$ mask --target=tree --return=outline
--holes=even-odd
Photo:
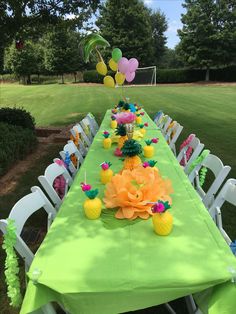
[[[27,84],[31,84],[31,74],[35,73],[36,70],[38,65],[38,61],[35,47],[33,43],[29,41],[26,41],[22,50],[17,50],[15,46],[15,42],[13,42],[11,46],[6,50],[5,67],[8,71],[9,70],[15,74],[16,76],[23,77],[24,84],[26,81],[26,76],[27,78]]]
[[[38,35],[36,34],[42,35],[42,32],[47,25],[55,25],[63,20],[67,26],[81,28],[84,21],[87,21],[99,6],[100,0],[59,0],[55,1],[49,0],[0,0],[0,32],[1,36],[0,47],[0,71],[1,69],[1,61],[4,48],[9,45],[14,38],[16,40],[20,38],[24,39],[32,39],[30,34]]]
[[[153,46],[152,29],[150,14],[150,10],[146,8],[143,2],[138,0],[122,0],[118,1],[114,0],[107,0],[100,10],[100,15],[96,23],[100,30],[102,36],[110,43],[112,48],[119,47],[122,51],[124,56],[128,58],[135,57],[139,60],[139,62],[142,66],[153,64],[154,52]]]
[[[187,11],[182,17],[183,29],[178,31],[180,39],[179,49],[180,49],[184,60],[191,66],[205,68],[206,70],[206,80],[209,80],[209,72],[211,67],[230,64],[235,59],[236,39],[236,5],[235,0],[186,0],[182,7],[185,7]]]
[[[183,67],[184,65],[178,52],[178,47],[177,47],[174,49],[166,48],[159,64],[159,67],[164,69],[166,68],[170,68],[174,69]]]
[[[64,83],[64,73],[75,72],[79,67],[79,52],[77,39],[75,35],[68,30],[63,27],[59,27],[54,29],[53,31],[47,34],[44,39],[45,51],[45,69],[52,73],[56,73],[57,75],[61,75],[62,83]],[[76,68],[76,64],[78,65]]]
[[[151,20],[152,34],[154,45],[154,52],[155,64],[160,65],[161,61],[166,50],[166,42],[167,38],[163,35],[167,30],[168,25],[166,20],[166,16],[160,10],[156,10],[158,11],[151,12]]]

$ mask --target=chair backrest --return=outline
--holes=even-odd
[[[95,136],[99,128],[99,126],[95,118],[92,113],[89,112],[86,117],[88,118],[92,126],[92,130],[93,128],[92,132],[94,132],[93,136]]]
[[[80,135],[81,133],[81,139],[85,147],[88,146],[86,147],[90,147],[91,143],[91,141],[85,133],[84,130],[80,124],[79,123],[77,124],[73,127],[73,129],[78,131],[79,133]]]
[[[161,122],[160,121],[159,128],[162,129],[162,132],[164,136],[165,136],[165,135],[167,131],[167,129],[170,124],[172,120],[168,115],[164,115]]]
[[[201,197],[204,204],[208,209],[212,204],[214,200],[216,194],[232,167],[228,166],[224,166],[221,160],[216,156],[215,155],[209,154],[202,162],[202,163],[197,166],[194,171],[195,187],[197,191]],[[199,172],[202,167],[206,167],[206,168],[211,170],[215,177],[210,187],[206,193],[200,185],[199,178]]]
[[[64,165],[60,165],[56,162],[60,160],[55,158],[55,162],[47,167],[44,173],[44,175],[39,176],[38,179],[56,208],[59,208],[62,202],[62,200],[57,193],[53,185],[54,182],[57,177],[62,175],[64,177],[65,181],[65,189],[64,193],[66,193],[68,186],[71,186],[73,181],[72,178],[68,172]]]
[[[166,141],[168,142],[170,147],[175,155],[176,157],[176,149],[175,144],[181,133],[184,127],[177,122],[172,126],[174,127],[169,128],[165,137]]]
[[[59,151],[61,152],[59,153],[62,159],[65,161],[66,157],[66,152],[68,152],[70,156],[74,154],[76,156],[77,160],[77,164],[76,166],[72,163],[74,162],[70,162],[69,167],[70,168],[68,168],[73,177],[74,177],[79,168],[83,161],[83,158],[81,154],[73,142],[74,141],[68,141],[68,143],[64,146],[63,151]]]
[[[203,145],[198,138],[194,135],[192,138],[192,139],[189,144],[182,148],[177,157],[178,162],[180,163],[183,158],[184,162],[183,164],[184,166],[185,173],[188,173],[189,164],[190,166],[194,160],[199,156],[202,151],[204,147],[204,143]],[[186,154],[188,150],[191,146],[192,150],[192,153],[189,159],[187,161],[187,157]]]
[[[92,142],[94,135],[92,134],[96,131],[93,131],[93,126],[90,121],[86,116],[85,118],[83,118],[80,122],[81,127],[83,128],[84,132],[89,139],[91,143]]]
[[[74,144],[78,147],[77,148],[80,152],[82,156],[86,156],[86,155],[88,151],[88,147],[83,138],[83,135],[77,131],[80,129],[82,129],[83,128],[79,125],[78,127],[77,125],[75,126],[71,129],[70,130],[71,134],[73,138],[73,142],[75,143],[77,134],[79,134],[78,142],[78,146],[77,144]],[[68,143],[70,142],[69,140]]]
[[[157,112],[157,113],[154,118],[155,125],[156,124],[159,128],[160,121],[161,123],[162,118],[164,115],[165,114],[161,111]]]
[[[215,199],[211,207],[210,206],[209,212],[215,222],[216,222],[217,226],[228,244],[230,244],[231,240],[223,228],[222,218],[221,215],[221,208],[226,201],[236,207],[236,179],[228,179]]]
[[[23,228],[27,220],[33,213],[42,208],[47,212],[48,216],[48,227],[56,215],[56,211],[43,192],[39,187],[35,186],[31,188],[32,192],[22,198],[15,204],[10,213],[8,218],[14,220],[16,228],[17,241],[15,247],[16,250],[25,261],[26,267],[28,269],[34,257],[34,255],[22,238],[20,236]],[[0,228],[3,233],[6,233],[7,220],[0,220]]]

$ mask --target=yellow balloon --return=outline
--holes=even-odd
[[[118,67],[118,64],[111,58],[109,61],[109,67],[112,69],[110,70],[117,71]]]
[[[102,75],[106,75],[107,73],[107,67],[105,63],[103,62],[99,62],[98,64],[97,62],[96,68],[97,72]]]
[[[124,83],[125,79],[125,75],[120,72],[119,72],[115,74],[115,78],[116,82],[118,85],[122,85]]]
[[[110,76],[105,76],[103,80],[104,85],[107,87],[112,87],[110,88],[115,87],[115,84],[114,79]]]

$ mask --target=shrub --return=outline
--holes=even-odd
[[[33,130],[35,129],[35,121],[34,119],[29,112],[28,112],[23,108],[16,108],[2,107],[4,108],[0,108],[0,122],[4,122],[12,125],[19,126]]]
[[[22,128],[21,126],[16,126],[1,122],[0,123],[0,175],[3,175],[8,169],[15,161],[23,158],[29,153],[34,150],[37,145],[37,140],[35,132],[30,129],[26,128]]]

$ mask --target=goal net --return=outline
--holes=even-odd
[[[156,85],[156,66],[152,66],[148,67],[139,68],[136,70],[136,74],[134,79],[133,81],[129,83],[125,81],[124,86],[128,87],[129,86],[141,85],[154,86]]]

